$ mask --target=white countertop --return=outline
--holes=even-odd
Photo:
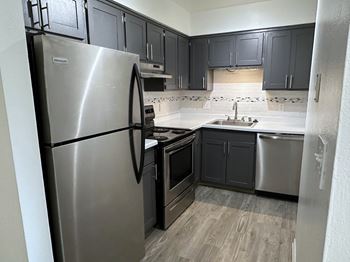
[[[145,148],[146,150],[155,146],[158,144],[157,140],[150,139],[146,139],[145,142]]]
[[[252,116],[253,118],[258,120],[259,122],[251,127],[246,127],[223,125],[217,125],[209,124],[213,121],[219,119],[227,119],[223,114],[214,114],[192,113],[176,113],[164,117],[156,118],[155,121],[155,125],[160,127],[179,128],[195,130],[202,127],[209,128],[243,131],[252,132],[273,133],[296,134],[305,134],[305,118],[299,117],[287,117],[265,116]]]

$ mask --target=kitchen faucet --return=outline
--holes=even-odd
[[[234,120],[238,120],[238,104],[236,100],[235,100],[233,104],[232,110],[234,110],[235,111]]]

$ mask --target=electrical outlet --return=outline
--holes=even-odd
[[[283,103],[279,103],[278,109],[280,110],[278,111],[284,111],[284,104]]]
[[[210,101],[205,101],[203,107],[205,109],[210,109],[211,107]]]

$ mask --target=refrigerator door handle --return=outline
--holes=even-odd
[[[144,165],[145,147],[145,139],[144,116],[144,110],[143,93],[141,79],[137,63],[133,65],[130,85],[129,102],[129,122],[130,128],[129,132],[131,152],[134,171],[138,185],[141,182]],[[133,109],[134,97],[135,79],[137,83],[140,107],[140,113],[141,123],[134,123],[133,118]],[[140,161],[139,165],[137,164],[135,148],[134,146],[135,144],[133,132],[136,130],[141,130],[141,148]]]

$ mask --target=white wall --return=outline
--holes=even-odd
[[[317,0],[271,0],[268,1],[244,5],[240,5],[208,11],[192,13],[191,16],[191,35],[196,35],[217,33],[235,31],[272,27],[315,22]]]
[[[175,3],[169,0],[147,0],[149,1],[141,0],[113,0],[134,10],[158,21],[164,24],[188,35],[190,35],[190,13],[186,10]]]
[[[6,258],[0,257],[0,261],[26,261],[25,256],[31,262],[48,262],[53,261],[46,204],[40,158],[32,92],[26,46],[22,8],[22,1],[2,0],[0,11],[0,33],[1,37],[0,46],[0,69],[2,77],[1,104],[6,106],[6,110],[1,108],[1,141],[4,141],[4,152],[7,156],[7,161],[12,161],[6,169],[1,169],[1,183],[5,182],[9,189],[1,192],[2,201],[7,200],[11,205],[1,205],[1,213],[13,213],[19,205],[22,218],[22,226],[17,216],[18,210],[14,215],[13,224],[0,223],[1,237],[1,243],[6,235],[11,241],[11,231],[18,236],[19,244],[12,246],[12,252],[5,252]],[[24,234],[26,254],[23,254],[23,246],[21,234]],[[9,132],[9,137],[6,137],[6,127]],[[8,246],[0,244],[2,248]],[[3,147],[0,152],[3,154]],[[17,196],[13,195],[18,191]],[[1,251],[0,256],[4,255]],[[16,181],[14,181],[14,173]]]
[[[349,242],[345,241],[341,243],[336,240],[343,241],[340,235],[345,234],[348,241],[349,231],[342,231],[349,226],[348,216],[345,221],[344,216],[348,210],[338,211],[344,209],[349,209],[349,202],[347,202],[350,187],[348,166],[344,171],[344,165],[348,165],[350,156],[348,150],[344,145],[336,150],[336,146],[349,136],[350,130],[342,130],[347,128],[347,121],[339,122],[339,115],[346,113],[344,105],[341,106],[343,88],[344,92],[343,102],[348,103],[349,84],[343,81],[345,72],[344,73],[345,60],[348,44],[348,39],[350,15],[350,0],[319,0],[317,13],[315,37],[307,115],[300,189],[300,196],[298,210],[296,237],[296,244],[297,262],[318,262],[322,261],[333,262],[350,261],[349,254]],[[320,175],[316,164],[315,155],[318,151],[318,135],[323,135],[328,143],[324,169],[325,173],[324,186],[320,190]],[[313,101],[315,93],[314,87],[317,73],[322,73],[320,100],[318,104]],[[323,259],[325,241],[331,250],[326,251],[327,258]],[[346,159],[342,165],[339,164],[342,159]],[[340,134],[338,138],[338,125]],[[348,245],[342,249],[343,244]],[[344,193],[346,195],[338,195]]]
[[[350,148],[350,117],[349,119],[350,111],[350,31],[347,50],[346,65],[344,75],[343,89],[339,122],[339,129],[336,150],[336,156],[334,166],[334,171],[332,185],[330,206],[329,207],[329,214],[324,255],[324,262],[350,261],[350,220],[350,210],[349,206],[350,200],[350,181],[349,170]],[[349,5],[347,10],[350,10]]]

